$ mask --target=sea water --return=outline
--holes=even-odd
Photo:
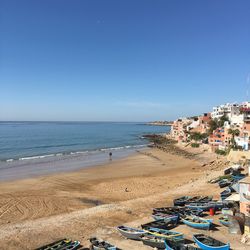
[[[143,138],[143,134],[164,133],[169,132],[170,128],[166,126],[151,126],[141,123],[115,122],[0,122],[0,180],[7,179],[20,178],[60,171],[69,171],[77,169],[84,166],[89,166],[99,164],[109,160],[108,154],[112,151],[112,159],[118,159],[128,155],[139,149],[144,148],[148,145],[147,139]]]

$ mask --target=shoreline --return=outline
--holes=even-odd
[[[92,167],[99,165],[104,165],[110,163],[108,152],[112,151],[112,161],[120,160],[136,153],[137,150],[146,150],[148,145],[134,145],[136,146],[119,147],[110,149],[80,152],[72,154],[63,155],[63,154],[58,155],[58,154],[45,157],[31,157],[27,159],[6,162],[0,161],[0,183],[2,182],[11,181],[35,177],[43,176],[47,176],[51,174],[76,171],[87,168]]]

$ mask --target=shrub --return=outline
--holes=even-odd
[[[215,152],[216,153],[220,155],[226,155],[228,153],[226,151],[218,149],[216,149]]]
[[[195,148],[199,148],[197,147],[201,146],[197,143],[193,143],[192,142],[191,147]]]

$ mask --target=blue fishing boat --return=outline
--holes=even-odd
[[[154,236],[162,238],[168,238],[183,239],[183,233],[173,231],[162,229],[150,227],[143,230],[147,231],[146,232]]]
[[[175,214],[172,215],[168,214],[160,213],[156,213],[152,215],[153,219],[157,221],[158,220],[164,220],[166,224],[167,223],[171,223],[169,222],[176,223],[177,223],[179,218],[179,215]]]
[[[216,210],[220,210],[225,207],[225,205],[226,203],[222,201],[212,201],[207,204],[211,207],[208,208],[215,208]]]
[[[191,204],[186,204],[185,206],[190,209],[193,210],[195,210],[208,211],[211,206],[209,203],[189,203]]]
[[[165,245],[165,250],[199,250],[202,248],[200,248],[193,243],[185,244],[184,240],[166,240],[164,241]]]
[[[177,198],[173,200],[174,206],[184,206],[189,199],[193,197],[190,196],[184,196]]]
[[[232,175],[233,180],[238,181],[246,177],[246,175],[244,174],[235,174],[237,175]]]
[[[229,188],[225,189],[222,193],[221,191],[220,195],[222,202],[224,200],[231,195],[231,190],[232,189]]]
[[[219,181],[218,185],[219,183],[220,188],[223,188],[232,184],[232,178],[230,179],[223,179],[220,181]]]
[[[228,242],[228,244],[226,244],[215,239],[206,235],[202,234],[196,234],[192,236],[197,245],[203,250],[230,250],[230,246]]]
[[[193,228],[205,230],[209,230],[212,223],[212,220],[208,220],[200,218],[201,217],[193,216],[186,216],[186,217],[182,219],[182,222],[186,225]]]
[[[220,217],[219,220],[219,222],[223,225],[227,227],[229,226],[229,221],[228,217],[224,216],[225,217]]]

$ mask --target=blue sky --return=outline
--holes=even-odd
[[[226,102],[242,101],[247,99],[247,77],[250,72],[250,1],[214,0],[97,0],[38,0],[34,1],[18,0],[2,0],[0,6],[0,120],[83,120],[130,121],[165,120],[181,116],[197,114],[211,110],[212,106]]]

